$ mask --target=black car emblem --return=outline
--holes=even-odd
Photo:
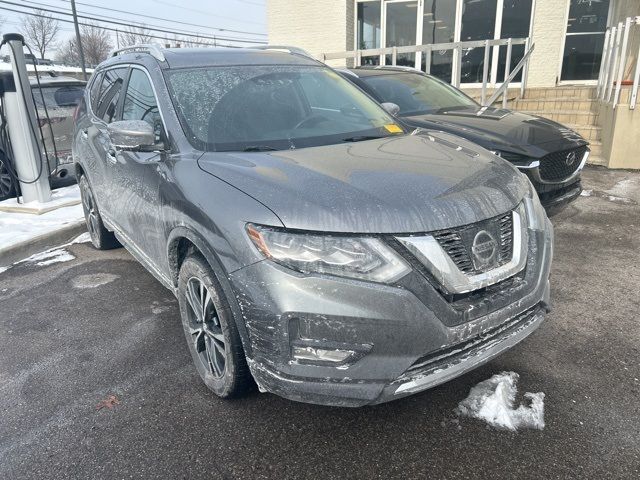
[[[486,230],[479,230],[476,234],[473,240],[471,249],[473,256],[474,264],[476,268],[480,268],[488,266],[494,262],[498,248],[498,244],[494,237]]]

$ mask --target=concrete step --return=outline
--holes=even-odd
[[[540,88],[527,88],[524,97],[526,99],[552,99],[556,100],[569,99],[591,99],[595,98],[596,92],[596,87],[565,86],[560,87]]]
[[[593,163],[592,157],[596,159],[601,158],[602,150],[602,143],[598,141],[592,141],[594,142],[590,142],[590,146],[589,147],[591,151],[588,163]]]
[[[608,165],[608,161],[604,158],[600,156],[590,155],[590,156],[587,163],[591,165],[609,166]]]
[[[595,103],[590,100],[577,97],[572,98],[554,99],[519,99],[512,103],[510,108],[517,110],[546,111],[567,110],[590,111],[594,108]]]
[[[549,111],[545,110],[541,111],[523,110],[524,113],[535,115],[550,119],[562,124],[568,125],[570,124],[574,125],[595,126],[598,119],[598,114],[592,111],[574,110],[567,110]]]

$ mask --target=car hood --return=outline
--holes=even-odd
[[[462,136],[490,150],[504,150],[523,154],[534,157],[540,157],[552,152],[571,149],[588,143],[580,135],[568,128],[551,120],[536,116],[504,109],[475,107],[461,109],[441,110],[436,113],[414,116],[402,117],[403,121],[413,126],[434,129],[439,129]]]
[[[476,222],[501,214],[516,207],[528,190],[528,181],[510,164],[458,137],[440,132],[417,132],[413,134],[359,142],[272,152],[206,152],[198,161],[202,169],[243,191],[272,210],[287,228],[332,232],[377,233],[405,233],[433,231]]]

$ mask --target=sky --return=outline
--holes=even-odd
[[[76,0],[78,15],[99,16],[107,16],[120,22],[138,25],[142,23],[146,25],[171,30],[177,30],[196,33],[209,36],[223,36],[238,39],[266,41],[266,0],[107,0]],[[23,15],[7,10],[33,11],[32,8],[52,9],[71,13],[70,0],[9,0],[0,2],[0,15],[5,20],[1,28],[2,33],[20,31],[20,23]],[[61,30],[57,41],[63,42],[74,36],[72,23],[60,23]],[[107,27],[125,29],[126,26],[103,24]],[[71,17],[61,14],[51,14],[60,18],[71,19]],[[47,53],[47,58],[55,57],[55,49]],[[159,18],[145,18],[140,15],[154,16]],[[160,32],[152,32],[158,35],[166,35]],[[165,43],[158,38],[156,42]],[[225,31],[215,30],[215,28],[227,30]]]

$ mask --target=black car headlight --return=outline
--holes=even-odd
[[[410,267],[397,253],[377,238],[295,233],[272,228],[248,224],[246,228],[249,236],[254,244],[265,257],[289,268],[304,273],[319,273],[383,283],[394,282],[410,272]]]

